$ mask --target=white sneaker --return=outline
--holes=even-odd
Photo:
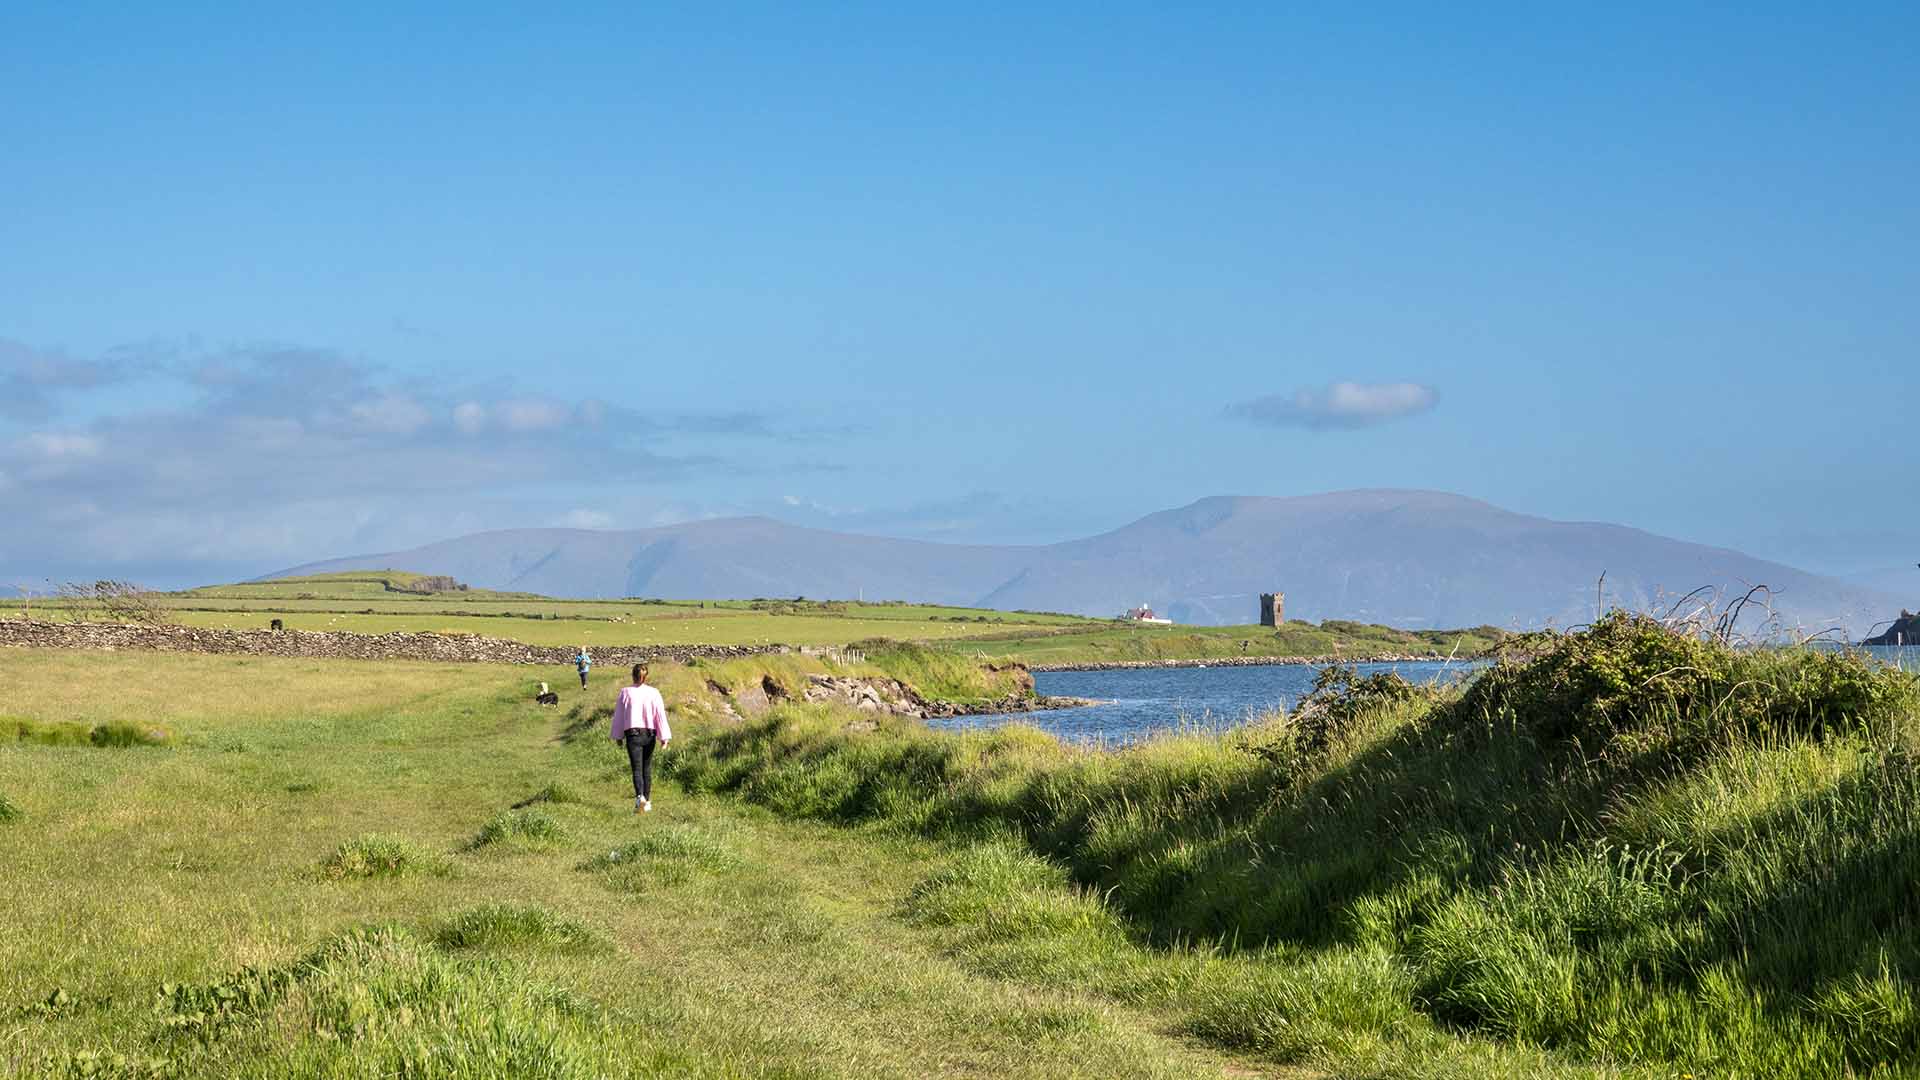
[[[650,800],[643,800],[641,807],[642,812],[651,812],[651,805]]]
[[[648,805],[645,799],[636,798],[634,808],[636,814],[646,811]]]

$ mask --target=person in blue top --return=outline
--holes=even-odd
[[[583,644],[574,659],[579,676],[582,688],[586,689],[588,682],[588,674],[591,667],[591,660]]]

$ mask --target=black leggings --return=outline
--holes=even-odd
[[[648,729],[629,729],[625,734],[625,743],[632,769],[634,789],[637,797],[650,801],[651,773],[651,761],[656,744],[656,732]]]

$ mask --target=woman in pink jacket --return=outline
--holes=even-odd
[[[657,689],[647,684],[648,670],[644,664],[635,664],[632,669],[632,685],[620,689],[612,720],[610,738],[617,744],[624,742],[632,769],[635,797],[635,813],[650,812],[651,762],[655,750],[666,746],[671,736],[664,699]]]

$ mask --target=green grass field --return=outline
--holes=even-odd
[[[776,644],[837,647],[877,639],[934,645],[967,657],[990,656],[1053,664],[1271,656],[1376,655],[1387,653],[1473,655],[1502,636],[1496,628],[1414,632],[1331,620],[1318,626],[1297,622],[1281,627],[1157,627],[1067,615],[914,604],[786,599],[757,601],[565,600],[476,589],[425,594],[402,591],[421,574],[380,570],[206,587],[154,597],[172,621],[199,627],[266,629],[276,617],[289,629],[376,634],[395,631],[479,634],[546,646],[711,645]],[[65,601],[41,602],[37,609],[52,618],[89,617],[88,606]]]
[[[954,853],[926,840],[866,837],[814,823],[786,822],[736,800],[686,797],[664,784],[651,816],[633,816],[623,756],[604,740],[599,698],[554,711],[527,704],[528,673],[478,667],[0,650],[0,712],[44,727],[130,716],[168,733],[166,743],[125,749],[23,742],[0,743],[0,972],[0,1075],[240,1077],[349,1076],[1206,1076],[1239,1075],[1228,1052],[1188,1038],[1152,1012],[1099,994],[993,976],[954,950],[964,926],[921,926],[906,909],[914,884],[950,871]],[[685,740],[701,737],[703,680],[670,665],[660,671]]]
[[[969,640],[940,643],[943,648],[969,655],[1016,657],[1031,664],[1063,664],[1251,657],[1421,655],[1472,657],[1481,654],[1506,635],[1492,627],[1439,631],[1406,631],[1380,626],[1330,620],[1321,624],[1294,622],[1276,628],[1256,626],[1186,627],[1104,623],[1067,634],[1055,630],[1032,635],[1018,631],[992,632]]]
[[[545,710],[526,701],[539,670],[151,654],[0,650],[0,912],[0,1068],[30,1076],[1596,1076],[1919,1076],[1920,691],[1912,678],[1811,651],[1733,652],[1620,616],[1582,635],[1541,640],[1462,691],[1429,692],[1378,678],[1328,690],[1308,712],[1217,737],[1169,737],[1120,753],[1066,747],[1026,727],[957,735],[817,706],[783,706],[747,722],[726,717],[708,683],[794,675],[795,656],[657,669],[678,728],[651,816],[632,815],[623,757],[604,740],[605,690]],[[930,679],[945,672],[937,653],[912,656]],[[141,738],[94,737],[119,723]]]

